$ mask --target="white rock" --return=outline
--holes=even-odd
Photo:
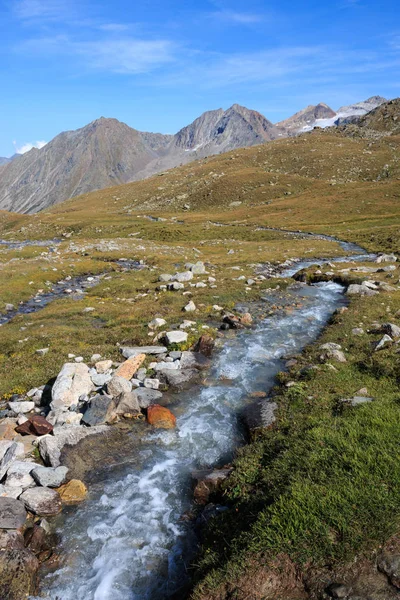
[[[93,385],[89,373],[89,369],[87,365],[83,363],[65,363],[57,377],[52,389],[52,401],[50,405],[52,409],[60,409],[67,410],[71,406],[78,403],[79,397],[83,395],[88,395],[93,389]]]
[[[75,357],[75,359],[74,359],[76,363],[83,363],[84,359],[83,357],[79,356],[80,357]]]
[[[93,354],[91,358],[91,362],[93,363],[97,363],[96,362],[101,360],[101,354]]]
[[[188,312],[192,312],[196,310],[196,306],[194,302],[192,301],[191,301],[184,307],[184,311]]]
[[[168,345],[175,344],[183,343],[187,341],[188,337],[188,333],[181,331],[170,331],[165,334],[165,337]]]
[[[16,413],[28,413],[32,411],[35,407],[35,403],[32,401],[23,401],[19,402],[9,402],[8,405],[11,410]]]
[[[95,363],[95,368],[98,374],[105,374],[112,368],[113,362],[112,360],[102,360],[104,361],[99,361]]]
[[[37,355],[43,356],[49,352],[49,348],[47,347],[48,348],[44,348],[38,349],[35,351]]]
[[[148,389],[153,389],[158,390],[160,385],[160,381],[157,379],[146,378],[144,381],[144,387]]]
[[[148,322],[148,327],[152,329],[156,329],[166,324],[166,320],[162,318],[154,318],[149,324]]]
[[[155,364],[153,368],[155,371],[168,370],[176,370],[180,368],[180,364],[179,361],[165,362],[167,361],[162,361],[160,362]]]
[[[178,327],[181,329],[183,329],[183,330],[193,326],[196,325],[196,321],[184,320],[182,324]]]
[[[193,279],[193,273],[190,271],[185,271],[187,272],[176,273],[174,277],[175,281],[180,282],[187,282]]]

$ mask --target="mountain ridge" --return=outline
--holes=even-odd
[[[221,108],[205,112],[174,135],[138,131],[114,118],[101,117],[78,129],[60,133],[41,149],[34,148],[25,154],[0,162],[0,210],[24,213],[35,213],[70,198],[89,192],[149,177],[155,174],[198,159],[243,147],[249,147],[310,130],[317,124],[326,126],[334,123],[338,114],[326,104],[320,103],[305,108],[283,121],[274,124],[260,113],[235,103],[226,110]],[[363,102],[342,108],[344,115],[354,110],[357,118],[384,99],[377,95]]]

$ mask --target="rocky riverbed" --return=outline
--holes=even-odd
[[[276,373],[283,367],[285,359],[315,339],[334,310],[344,304],[343,288],[335,282],[335,265],[316,285],[294,284],[288,294],[290,310],[271,311],[270,317],[254,324],[250,314],[244,311],[234,314],[220,307],[221,330],[236,332],[234,338],[228,336],[212,364],[210,359],[215,343],[213,336],[204,334],[190,351],[178,349],[187,339],[193,321],[184,320],[179,330],[163,331],[164,320],[156,317],[148,325],[155,333],[156,342],[153,346],[121,347],[121,362],[117,363],[94,354],[89,364],[73,354],[52,383],[30,390],[26,395],[11,397],[2,410],[0,453],[1,457],[0,523],[2,551],[3,598],[20,599],[21,590],[35,592],[39,563],[51,566],[58,537],[62,537],[61,566],[43,580],[41,597],[70,599],[80,597],[101,599],[116,598],[164,598],[181,587],[189,556],[194,552],[196,544],[192,529],[181,522],[181,517],[192,505],[192,473],[197,481],[194,498],[201,504],[207,504],[209,495],[230,470],[214,471],[228,463],[235,448],[246,440],[242,422],[249,428],[269,427],[274,423],[276,406],[268,395]],[[75,512],[58,521],[57,536],[50,522],[66,505],[83,502],[87,495],[87,488],[66,465],[69,453],[77,456],[84,447],[94,452],[101,446],[117,448],[104,442],[111,431],[118,432],[119,446],[117,454],[103,469],[97,464],[98,477],[92,475],[88,500]],[[347,294],[386,291],[375,283],[376,289],[366,280],[348,287]],[[121,430],[136,441],[125,446],[136,449],[135,455],[121,458]],[[326,360],[346,360],[341,347],[321,347]],[[396,325],[383,332],[382,344],[398,339]],[[160,287],[180,283],[178,276],[160,276]],[[284,276],[310,265],[310,261],[286,266]],[[78,567],[72,559],[77,547],[81,561]],[[394,257],[379,257],[379,262],[393,261]],[[80,471],[83,477],[87,476],[88,465]]]

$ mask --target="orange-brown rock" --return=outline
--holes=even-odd
[[[146,354],[139,354],[128,359],[116,370],[115,375],[121,377],[125,379],[130,380],[140,367],[143,363],[146,357]]]
[[[176,427],[176,418],[170,410],[157,404],[149,405],[147,412],[147,419],[150,424],[157,428],[172,429]]]
[[[15,429],[17,426],[16,420],[8,418],[6,418],[1,422],[0,427],[0,439],[12,440],[14,438],[15,434]]]
[[[253,321],[252,317],[250,313],[244,313],[240,318],[240,322],[245,325],[251,325]]]
[[[57,490],[61,497],[62,503],[67,504],[75,504],[84,501],[87,495],[87,488],[83,482],[77,479],[73,479],[67,483],[60,486]]]

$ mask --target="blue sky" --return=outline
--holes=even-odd
[[[334,108],[378,94],[388,97],[400,96],[400,10],[398,0],[386,0],[383,6],[378,0],[297,1],[152,0],[0,0],[0,156],[8,156],[18,149],[49,140],[61,131],[81,127],[100,116],[115,117],[140,130],[174,133],[206,110],[229,106],[236,102],[260,111],[273,122],[289,116],[306,105],[325,101]]]

